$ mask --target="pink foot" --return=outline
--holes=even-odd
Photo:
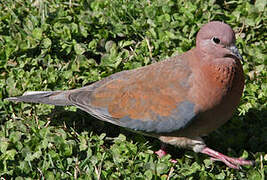
[[[157,151],[155,151],[155,154],[159,155],[157,156],[161,158],[164,156],[168,154],[165,149],[166,148],[161,147],[161,149]],[[173,159],[170,159],[170,162],[175,163],[177,163],[177,161]]]
[[[166,155],[167,155],[167,152],[165,150],[161,149],[157,151],[155,151],[155,154],[159,155],[157,156],[161,158]]]
[[[212,160],[221,161],[225,163],[228,167],[236,169],[240,169],[240,165],[252,165],[254,164],[253,161],[243,160],[245,159],[239,158],[234,158],[230,157],[218,152],[211,149],[207,147],[205,147],[201,152],[201,153],[206,154],[210,156]]]

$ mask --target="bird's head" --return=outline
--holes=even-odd
[[[202,52],[214,55],[214,57],[218,58],[229,57],[234,56],[240,60],[243,60],[235,44],[235,36],[234,32],[230,26],[222,22],[217,21],[213,21],[204,25],[199,31],[197,35],[196,43],[196,47],[200,49]]]

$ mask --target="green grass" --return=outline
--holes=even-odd
[[[265,180],[267,176],[267,64],[266,39],[267,35],[266,22],[266,0],[251,1],[235,0],[231,1],[213,0],[164,0],[141,0],[137,1],[123,0],[55,0],[41,1],[6,0],[0,2],[0,99],[0,177],[7,179],[166,179],[245,179]],[[229,122],[205,138],[207,144],[211,147],[231,156],[242,157],[257,161],[254,167],[244,167],[239,171],[230,169],[220,162],[211,162],[207,156],[176,148],[172,146],[168,147],[171,154],[161,159],[152,153],[160,147],[160,141],[126,131],[113,125],[96,120],[89,115],[72,107],[55,107],[47,105],[20,103],[13,103],[2,100],[7,97],[16,96],[30,90],[57,90],[78,88],[120,71],[140,67],[186,51],[194,47],[196,33],[202,25],[212,20],[218,20],[226,22],[235,30],[237,37],[237,45],[245,60],[243,64],[246,80],[246,85],[241,103],[234,116]],[[173,164],[168,161],[171,157],[177,159],[178,163]]]

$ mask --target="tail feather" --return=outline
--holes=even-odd
[[[67,94],[68,96],[68,91],[28,91],[30,92],[25,92],[22,96],[6,98],[6,100],[18,102],[27,102],[38,103],[49,104],[59,106],[72,105],[72,104],[68,99]]]

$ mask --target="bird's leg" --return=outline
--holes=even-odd
[[[166,145],[165,144],[161,144],[161,148],[157,151],[155,151],[155,154],[159,155],[157,156],[161,158],[164,156],[168,154],[166,150]]]
[[[166,145],[165,144],[161,144],[161,148],[157,151],[155,151],[155,155],[156,153],[160,159],[161,158],[166,155],[168,154],[166,150]],[[173,163],[177,163],[177,161],[173,159],[169,160]]]
[[[253,161],[243,160],[245,159],[239,158],[234,158],[230,157],[218,152],[207,147],[205,147],[201,152],[201,153],[206,154],[212,157],[211,159],[214,160],[222,161],[223,162],[229,167],[236,169],[240,169],[240,165],[253,165]]]

